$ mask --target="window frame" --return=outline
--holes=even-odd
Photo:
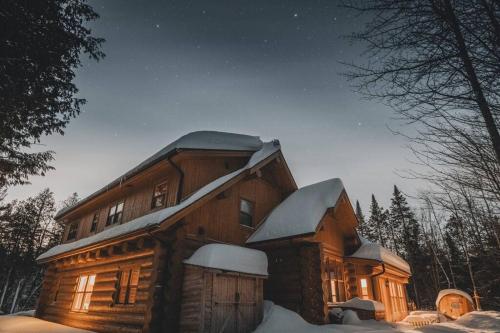
[[[76,240],[78,236],[79,228],[80,221],[74,221],[70,223],[68,223],[68,230],[65,241]],[[73,225],[74,226],[76,226],[75,230],[72,230]],[[71,236],[74,231],[74,236],[70,237]]]
[[[359,287],[360,292],[359,297],[364,300],[370,300],[371,298],[370,287],[370,283],[368,277],[364,276],[358,279]],[[365,281],[366,285],[365,287],[366,291],[366,295],[363,291],[363,281]]]
[[[92,295],[96,280],[97,275],[94,273],[83,273],[78,276],[75,287],[73,293],[73,298],[71,304],[70,311],[75,312],[88,312],[90,308],[91,300]],[[80,283],[83,277],[85,280],[85,284],[82,291],[80,289]],[[88,303],[87,307],[85,307],[85,302],[87,295],[89,296]],[[79,306],[75,307],[75,302],[79,302]],[[89,286],[89,280],[93,280],[92,284]],[[79,296],[81,293],[83,297],[79,298]]]
[[[121,200],[116,202],[112,205],[109,208],[106,220],[106,227],[112,226],[114,225],[121,224],[123,219],[124,206],[125,200]],[[121,204],[121,209],[118,213],[117,211],[119,205],[120,206]],[[116,217],[119,213],[119,218],[117,221]],[[113,208],[114,210],[113,214],[111,214]]]
[[[164,181],[154,185],[153,192],[151,201],[151,205],[150,207],[152,210],[160,208],[165,207],[167,201],[168,193],[168,181]],[[157,195],[156,193],[156,189],[164,184],[166,190],[162,193]],[[156,203],[156,199],[162,197],[162,201],[161,205],[156,206],[155,203]]]
[[[328,280],[328,303],[338,303],[346,301],[346,289],[345,278],[343,270],[343,261],[327,258],[326,265],[326,272]]]
[[[98,231],[97,230],[99,222],[100,215],[100,211],[95,211],[92,217],[90,229],[90,233],[94,233]]]
[[[241,226],[249,228],[254,229],[255,207],[255,202],[244,197],[240,197],[238,202],[239,218],[238,222],[240,226]],[[242,202],[246,202],[251,204],[251,213],[244,212],[242,209]],[[250,225],[249,225],[242,223],[242,215],[246,217],[250,217]]]
[[[140,275],[141,271],[140,266],[127,266],[119,269],[117,275],[117,279],[115,287],[115,293],[113,297],[113,305],[118,306],[132,306],[136,303],[137,299],[137,295],[140,279]],[[123,277],[126,276],[126,282],[123,286]]]

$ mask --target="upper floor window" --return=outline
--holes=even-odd
[[[99,212],[95,212],[97,213],[94,213],[90,229],[90,232],[95,232],[97,229],[99,218]]]
[[[157,184],[154,189],[153,198],[152,197],[151,207],[152,209],[164,206],[166,201],[167,193],[167,182],[162,182],[164,183]]]
[[[131,304],[135,303],[138,285],[139,279],[140,267],[136,267],[134,268],[130,268],[124,269],[120,271],[118,280],[117,293],[115,299],[115,304]]]
[[[241,225],[252,227],[253,225],[254,205],[254,203],[250,201],[244,199],[240,199],[240,214],[239,220]]]
[[[74,222],[69,225],[68,233],[66,239],[67,240],[71,240],[76,238],[77,237],[78,227],[79,223],[78,222]]]
[[[125,202],[121,201],[110,208],[108,215],[107,221],[106,222],[106,226],[112,225],[114,224],[121,223],[123,212],[124,203]]]
[[[92,275],[80,275],[77,282],[77,286],[75,292],[71,309],[74,311],[88,311],[96,275],[94,274]]]

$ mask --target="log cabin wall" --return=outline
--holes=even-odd
[[[293,245],[263,249],[266,253],[268,257],[268,265],[269,275],[268,279],[264,281],[264,299],[273,301],[275,303],[298,313],[308,322],[321,324],[326,322],[328,313],[328,309],[324,297],[322,274],[324,268],[322,260],[321,247],[319,243],[303,243]]]
[[[238,183],[200,208],[188,215],[185,219],[187,236],[196,239],[205,243],[215,242],[220,242],[244,246],[247,239],[255,230],[264,217],[277,205],[281,202],[282,198],[280,190],[261,178],[253,178]],[[240,224],[240,199],[244,199],[253,203],[254,207],[253,225],[251,227]]]
[[[47,264],[36,314],[37,317],[66,325],[94,331],[111,333],[116,332],[149,332],[149,315],[158,284],[161,283],[156,266],[165,253],[157,241],[149,239],[141,241],[141,245],[127,248],[123,244],[109,247],[92,253],[60,259]],[[88,311],[75,311],[72,307],[79,277],[83,275],[95,275],[95,282],[91,295]],[[138,276],[136,292],[129,291],[127,298],[131,304],[118,304],[119,280],[124,271],[130,272],[134,269]]]

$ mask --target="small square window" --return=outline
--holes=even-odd
[[[66,240],[71,240],[76,239],[77,236],[79,223],[78,222],[74,222],[70,224],[68,228],[69,228]]]
[[[152,200],[151,205],[151,209],[154,209],[159,207],[163,207],[165,205],[167,194],[167,182],[163,182],[163,183],[156,185],[154,191]]]
[[[91,225],[90,232],[95,232],[97,229],[99,218],[99,212],[96,212],[93,216],[92,222]]]
[[[110,208],[108,215],[107,221],[106,222],[106,226],[117,224],[121,223],[122,220],[124,203],[122,200],[122,202],[118,203]]]
[[[252,227],[253,225],[254,206],[253,202],[244,199],[240,199],[240,224],[246,226]]]

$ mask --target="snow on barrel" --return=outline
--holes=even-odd
[[[209,244],[201,247],[188,259],[184,261],[185,269],[182,293],[182,298],[180,328],[180,332],[252,332],[261,322],[263,314],[263,279],[267,278],[267,257],[264,252],[239,246],[222,244]]]
[[[455,289],[445,289],[440,291],[437,297],[436,302],[436,307],[438,312],[445,315],[447,317],[453,319],[457,319],[463,315],[474,310],[473,301],[470,295],[461,290]]]

